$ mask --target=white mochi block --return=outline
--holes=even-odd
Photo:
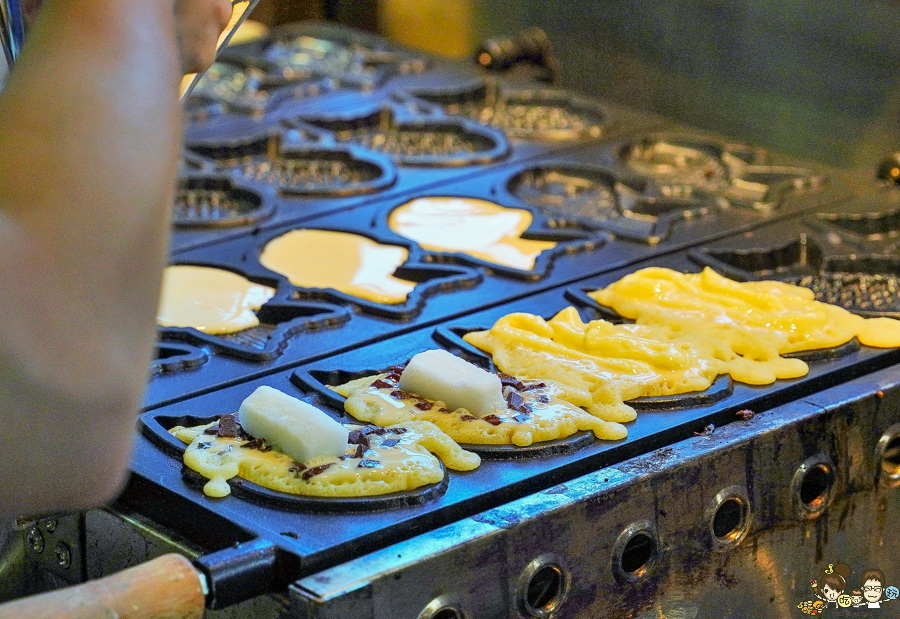
[[[465,361],[444,350],[438,349],[423,352],[414,356],[403,371],[399,383],[400,389],[431,400],[443,400],[451,411],[463,407],[473,415],[481,417],[506,408],[506,404],[503,397],[500,379],[495,375]]]
[[[303,463],[320,456],[339,457],[347,452],[349,430],[315,407],[268,386],[261,386],[242,402],[239,412],[239,420],[244,429],[254,437],[261,438],[299,463]]]

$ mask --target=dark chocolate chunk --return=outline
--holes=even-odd
[[[446,414],[453,412],[448,409],[444,407],[440,407],[439,410],[439,412]]]
[[[419,400],[415,405],[416,408],[420,410],[425,411],[431,410],[434,406],[433,403],[426,400]]]
[[[513,388],[519,391],[525,388],[524,384],[516,378],[510,375],[498,371],[497,375],[499,378],[502,386],[508,386]]]
[[[364,454],[368,449],[368,443],[364,444],[361,443],[356,445],[356,450],[353,457],[356,458],[363,458]]]
[[[198,442],[197,444],[197,448],[202,449],[209,449],[211,445],[211,443],[207,442]]]
[[[536,401],[542,403],[546,404],[550,402],[550,397],[545,395],[541,394],[536,397]]]
[[[510,392],[507,397],[507,403],[509,407],[516,410],[524,404],[524,399],[519,393],[515,392]]]
[[[548,386],[544,383],[542,382],[538,382],[536,383],[531,384],[524,386],[524,390],[533,390],[546,388]]]
[[[361,445],[367,447],[369,446],[369,442],[367,436],[363,431],[358,430],[354,430],[349,433],[348,444],[355,445]]]
[[[461,421],[469,421],[474,420],[477,418],[471,415],[463,415],[459,417]]]
[[[264,446],[264,442],[262,438],[257,438],[250,441],[244,443],[240,445],[241,448],[250,449],[258,449]]]
[[[408,392],[399,389],[391,392],[390,395],[395,398],[403,400],[409,399],[416,400],[420,400],[417,396]]]
[[[362,428],[358,431],[364,436],[367,436],[374,433],[377,429],[377,427],[375,426],[366,426]]]
[[[406,430],[408,429],[401,427],[397,428],[392,428],[389,432],[396,434],[404,434],[408,431]]]
[[[288,468],[288,472],[292,473],[296,476],[307,468],[304,464],[294,461]]]
[[[401,377],[401,373],[397,371],[389,371],[384,378],[385,381],[393,382],[394,384],[398,383]]]
[[[378,436],[382,436],[386,434],[387,432],[386,428],[376,426],[373,430],[373,433]]]
[[[482,418],[482,419],[490,424],[495,426],[499,425],[504,422],[501,418],[494,414],[490,414]]]
[[[240,436],[240,428],[237,422],[234,414],[225,414],[220,417],[218,431],[217,435],[220,437],[227,437],[234,438]]]
[[[524,413],[519,413],[521,414],[517,414],[514,418],[518,423],[524,423],[526,422],[530,419],[529,415],[528,415]]]
[[[204,430],[203,434],[208,435],[216,435],[218,434],[219,426],[218,424],[214,424]]]
[[[365,459],[358,464],[358,468],[374,468],[379,466],[381,462],[373,460]]]
[[[380,389],[393,389],[396,385],[396,383],[386,381],[382,379],[378,379],[373,382],[371,386]]]
[[[332,465],[330,463],[315,467],[305,470],[302,474],[302,479],[307,480],[317,475],[322,473]]]
[[[387,439],[383,441],[382,441],[379,447],[388,448],[390,448],[396,446],[399,442],[399,440],[395,439]]]

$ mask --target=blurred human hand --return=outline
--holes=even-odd
[[[186,74],[203,71],[211,65],[215,58],[216,46],[219,36],[227,25],[232,14],[232,8],[230,0],[175,0],[176,34],[182,73]]]

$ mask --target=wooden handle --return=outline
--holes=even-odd
[[[82,584],[30,597],[0,605],[0,619],[195,619],[202,617],[205,609],[205,599],[200,575],[187,559],[178,554],[168,554],[112,575]]]

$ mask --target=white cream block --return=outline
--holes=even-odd
[[[347,452],[349,430],[315,407],[268,386],[261,386],[242,402],[239,412],[239,420],[244,429],[255,437],[264,439],[267,443],[290,456],[300,464],[320,456],[339,457]]]
[[[505,408],[506,404],[503,397],[500,379],[495,375],[465,361],[444,350],[438,349],[419,353],[412,358],[401,375],[399,388],[430,400],[443,400],[451,411],[463,407],[473,415],[481,417]]]

